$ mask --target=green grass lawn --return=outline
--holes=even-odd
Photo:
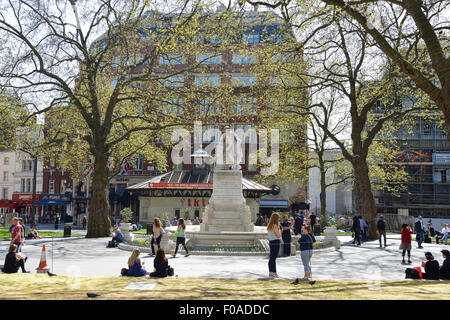
[[[38,234],[42,237],[63,237],[63,232],[57,232],[43,231],[39,231],[38,229]],[[9,228],[0,228],[0,240],[6,239],[9,240],[11,239],[11,233],[9,232]],[[70,235],[75,236],[80,236],[80,234],[77,234],[73,233]]]
[[[230,299],[235,300],[251,299],[266,300],[270,299],[291,300],[342,300],[363,299],[376,300],[380,299],[391,300],[414,300],[418,299],[443,300],[449,299],[448,289],[450,281],[402,280],[396,280],[382,281],[378,284],[365,281],[347,281],[319,280],[312,286],[305,280],[294,286],[289,283],[293,280],[281,279],[276,280],[256,279],[210,279],[172,278],[158,279],[126,277],[87,277],[71,278],[67,276],[50,277],[46,275],[17,273],[19,274],[0,274],[0,299],[88,299],[86,293],[90,291],[101,295],[95,299],[171,299],[208,300]],[[124,289],[130,282],[156,282],[157,286],[153,290],[145,291]],[[19,282],[22,290],[15,290]]]

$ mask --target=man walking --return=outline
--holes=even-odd
[[[291,224],[288,218],[288,214],[283,217],[283,220],[280,225],[282,232],[283,248],[284,256],[286,257],[290,256],[291,238]]]
[[[383,236],[384,238],[384,247],[388,246],[387,245],[386,236],[386,222],[383,215],[381,215],[378,220],[377,222],[377,226],[379,242],[380,248],[382,248],[382,241],[381,237]]]
[[[12,220],[12,232],[10,245],[14,245],[13,244],[17,246],[17,252],[21,252],[22,246],[23,246],[22,227],[19,222],[19,219],[16,217],[15,216]]]
[[[304,216],[301,214],[297,214],[295,218],[294,229],[294,234],[296,235],[300,234],[303,226],[304,220]]]
[[[419,216],[418,219],[415,224],[414,227],[416,235],[416,240],[418,243],[418,248],[422,249],[423,248],[422,245],[424,238],[424,227],[422,219],[422,216]]]

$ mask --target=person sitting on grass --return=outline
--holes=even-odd
[[[163,278],[168,276],[168,259],[166,258],[164,250],[162,248],[158,248],[156,252],[156,256],[154,260],[154,265],[155,271],[151,273],[150,272],[150,277],[159,277]]]
[[[425,273],[422,274],[423,278],[423,279],[430,280],[439,280],[439,262],[435,260],[431,252],[426,252],[425,254],[426,262],[424,261],[422,262],[422,266],[425,270]]]
[[[128,264],[129,270],[128,268],[127,276],[141,277],[142,276],[148,275],[151,273],[149,272],[148,272],[144,269],[142,267],[144,264],[144,262],[141,263],[141,261],[139,257],[140,255],[140,250],[136,248],[137,249],[133,249],[132,253],[129,259],[128,260]]]
[[[35,225],[33,225],[29,231],[28,236],[27,234],[27,239],[40,239],[43,237],[39,236],[39,235],[36,229]]]
[[[4,273],[17,273],[20,267],[22,271],[22,273],[30,273],[25,270],[24,263],[26,262],[27,258],[24,254],[20,253],[17,252],[18,246],[14,244],[11,244],[9,248],[9,252],[6,256],[5,259],[4,266],[1,271]]]
[[[440,269],[440,279],[445,280],[450,280],[450,254],[449,250],[442,250],[441,252],[443,256],[444,260],[444,261]]]

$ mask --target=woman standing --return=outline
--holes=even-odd
[[[302,262],[304,266],[304,270],[305,274],[303,280],[305,280],[311,277],[311,268],[310,263],[313,252],[313,243],[316,242],[315,237],[312,235],[310,227],[304,227],[302,230],[302,234],[298,241],[300,245],[300,250]],[[296,281],[298,282],[297,278]]]
[[[280,228],[279,217],[278,213],[272,213],[267,227],[269,244],[270,248],[270,252],[268,265],[269,269],[269,277],[278,278],[276,270],[276,259],[278,255],[280,248],[280,243],[281,233]]]
[[[129,269],[127,273],[128,276],[140,277],[141,276],[149,275],[150,273],[146,271],[146,270],[141,267],[145,264],[144,263],[143,261],[141,265],[141,261],[139,257],[140,255],[140,250],[138,249],[133,249],[132,253],[129,259],[128,258],[128,263]]]
[[[173,255],[171,256],[175,257],[176,256],[180,243],[184,248],[186,253],[185,257],[188,257],[189,255],[188,250],[185,244],[185,231],[186,227],[185,222],[183,218],[179,218],[178,222],[178,226],[177,230],[178,234],[177,235],[177,239],[175,251]]]
[[[154,218],[153,231],[153,237],[151,242],[152,254],[153,255],[155,255],[155,251],[154,247],[155,241],[159,250],[160,246],[160,243],[164,232],[165,231],[163,230],[161,220],[157,217]]]
[[[157,252],[156,256],[154,260],[154,265],[155,271],[151,273],[150,272],[150,277],[167,277],[168,273],[168,260],[165,255],[165,253],[163,249],[158,249]]]
[[[408,264],[412,263],[411,262],[410,256],[411,258],[411,237],[412,231],[408,224],[404,224],[402,225],[401,238],[401,243],[399,249],[402,250],[402,264],[406,263],[405,262],[405,253],[407,250],[408,254]]]

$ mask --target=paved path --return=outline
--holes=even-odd
[[[23,251],[29,258],[26,264],[27,269],[33,271],[38,266],[41,253],[42,245],[46,244],[47,254],[47,263],[56,274],[72,274],[78,272],[82,275],[99,275],[110,276],[119,275],[121,267],[126,267],[126,263],[130,253],[116,248],[106,248],[106,243],[110,238],[88,239],[80,238],[55,238],[52,244],[52,239],[27,240]],[[380,249],[377,241],[367,242],[360,247],[356,247],[350,244],[351,238],[347,236],[339,236],[342,245],[340,250],[334,252],[315,254],[312,259],[313,277],[319,279],[350,279],[361,280],[390,279],[395,280],[404,279],[404,270],[407,266],[401,265],[401,254],[398,248],[399,244],[399,235],[390,235],[388,241],[389,247]],[[267,257],[259,256],[191,256],[187,258],[179,254],[176,259],[170,257],[169,264],[175,269],[175,273],[180,277],[201,278],[264,278],[268,275]],[[277,259],[278,274],[283,278],[292,278],[303,276],[303,268],[299,255],[291,257]],[[413,242],[412,258],[413,266],[418,266],[424,258],[424,252],[431,251],[441,264],[442,256],[440,252],[443,248],[450,249],[450,246],[431,244],[423,244],[424,249],[417,249],[417,243]],[[5,241],[0,241],[0,255],[2,264],[9,243]],[[151,270],[154,260],[144,253],[142,257]]]

